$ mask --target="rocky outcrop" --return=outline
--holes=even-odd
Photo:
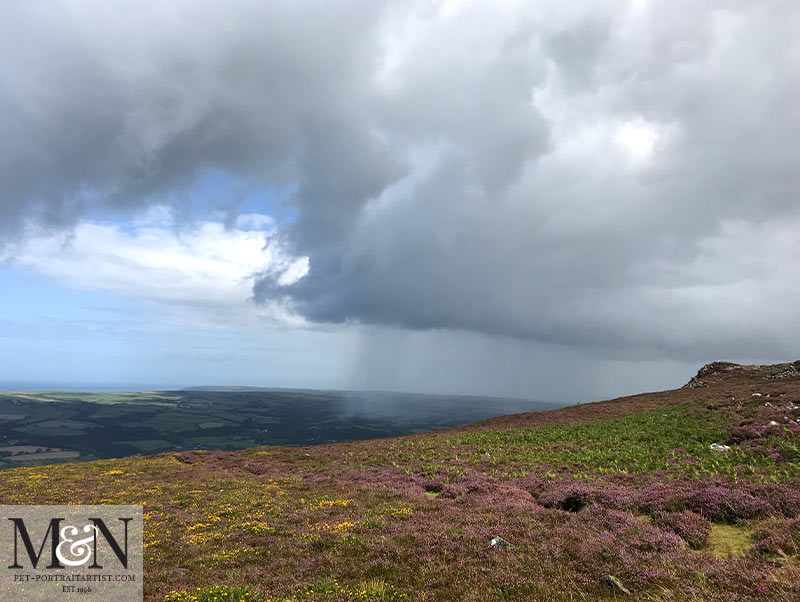
[[[712,383],[722,380],[728,373],[744,371],[755,377],[770,380],[778,380],[794,378],[800,378],[800,360],[790,363],[783,363],[767,365],[742,365],[730,362],[717,361],[704,365],[688,383],[681,388],[689,389],[705,387]]]
[[[769,380],[776,380],[790,378],[796,378],[800,377],[800,360],[790,363],[786,363],[764,366],[759,367],[765,371],[765,377]]]
[[[718,361],[706,364],[702,367],[700,369],[694,377],[692,377],[688,383],[681,388],[685,389],[699,388],[707,386],[707,379],[716,374],[733,370],[742,366],[738,364],[729,362]]]

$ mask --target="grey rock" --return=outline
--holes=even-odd
[[[174,572],[179,574],[181,575],[185,575],[189,573],[189,569],[187,568],[186,568],[179,567],[174,569]]]
[[[496,548],[501,550],[505,550],[509,549],[513,547],[510,543],[502,538],[498,537],[494,537],[490,542],[490,547]]]
[[[616,593],[621,593],[625,595],[631,595],[631,592],[623,585],[619,579],[614,576],[610,575],[605,575],[602,579],[603,583]]]
[[[700,381],[693,377],[689,382],[681,387],[683,389],[690,389],[707,387],[707,384]]]

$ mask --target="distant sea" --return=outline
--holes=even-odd
[[[67,383],[54,381],[50,382],[28,381],[0,381],[0,391],[64,391],[87,392],[129,392],[175,390],[182,389],[184,385],[128,383],[77,383],[73,382]]]

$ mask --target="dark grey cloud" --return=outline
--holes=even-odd
[[[345,160],[352,145],[359,149],[368,136],[368,128],[347,126],[348,121],[358,123],[365,102],[363,85],[374,63],[375,32],[383,5],[379,2],[303,3],[279,2],[257,5],[247,2],[200,2],[130,4],[123,2],[8,3],[0,9],[0,34],[3,52],[0,61],[0,179],[3,183],[2,214],[5,231],[18,227],[23,218],[34,217],[56,223],[65,222],[101,204],[126,209],[164,200],[162,196],[185,188],[206,169],[213,168],[262,179],[266,183],[308,181],[313,195],[316,180],[346,180],[329,160],[318,158],[316,149],[321,138],[327,151]],[[340,197],[353,204],[345,185],[341,185]],[[377,156],[389,153],[376,145],[370,150]],[[352,193],[361,195],[363,186],[356,181]],[[381,177],[377,171],[366,174],[373,180]]]
[[[280,299],[311,322],[372,324],[402,329],[467,331],[582,349],[613,359],[675,357],[704,360],[712,356],[782,357],[795,354],[800,290],[800,152],[800,113],[794,108],[800,89],[800,8],[791,0],[758,2],[625,1],[597,3],[303,2],[174,2],[135,6],[122,3],[6,3],[0,15],[0,217],[7,237],[33,216],[60,225],[99,206],[133,208],[170,199],[210,167],[270,185],[291,185],[293,218],[271,241],[287,254],[309,257],[309,274],[292,285],[279,285],[276,274],[264,274],[254,287],[256,301]]]

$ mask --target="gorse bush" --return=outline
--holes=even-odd
[[[212,587],[198,588],[191,590],[187,590],[172,592],[163,597],[162,602],[262,602],[263,598],[250,592],[249,588],[241,587],[217,586],[210,586]]]
[[[408,599],[408,594],[397,590],[386,583],[382,580],[373,578],[352,586],[341,584],[336,580],[319,582],[305,586],[298,591],[296,597],[300,599],[324,599],[328,597],[336,597],[354,601],[375,602],[402,602]]]

